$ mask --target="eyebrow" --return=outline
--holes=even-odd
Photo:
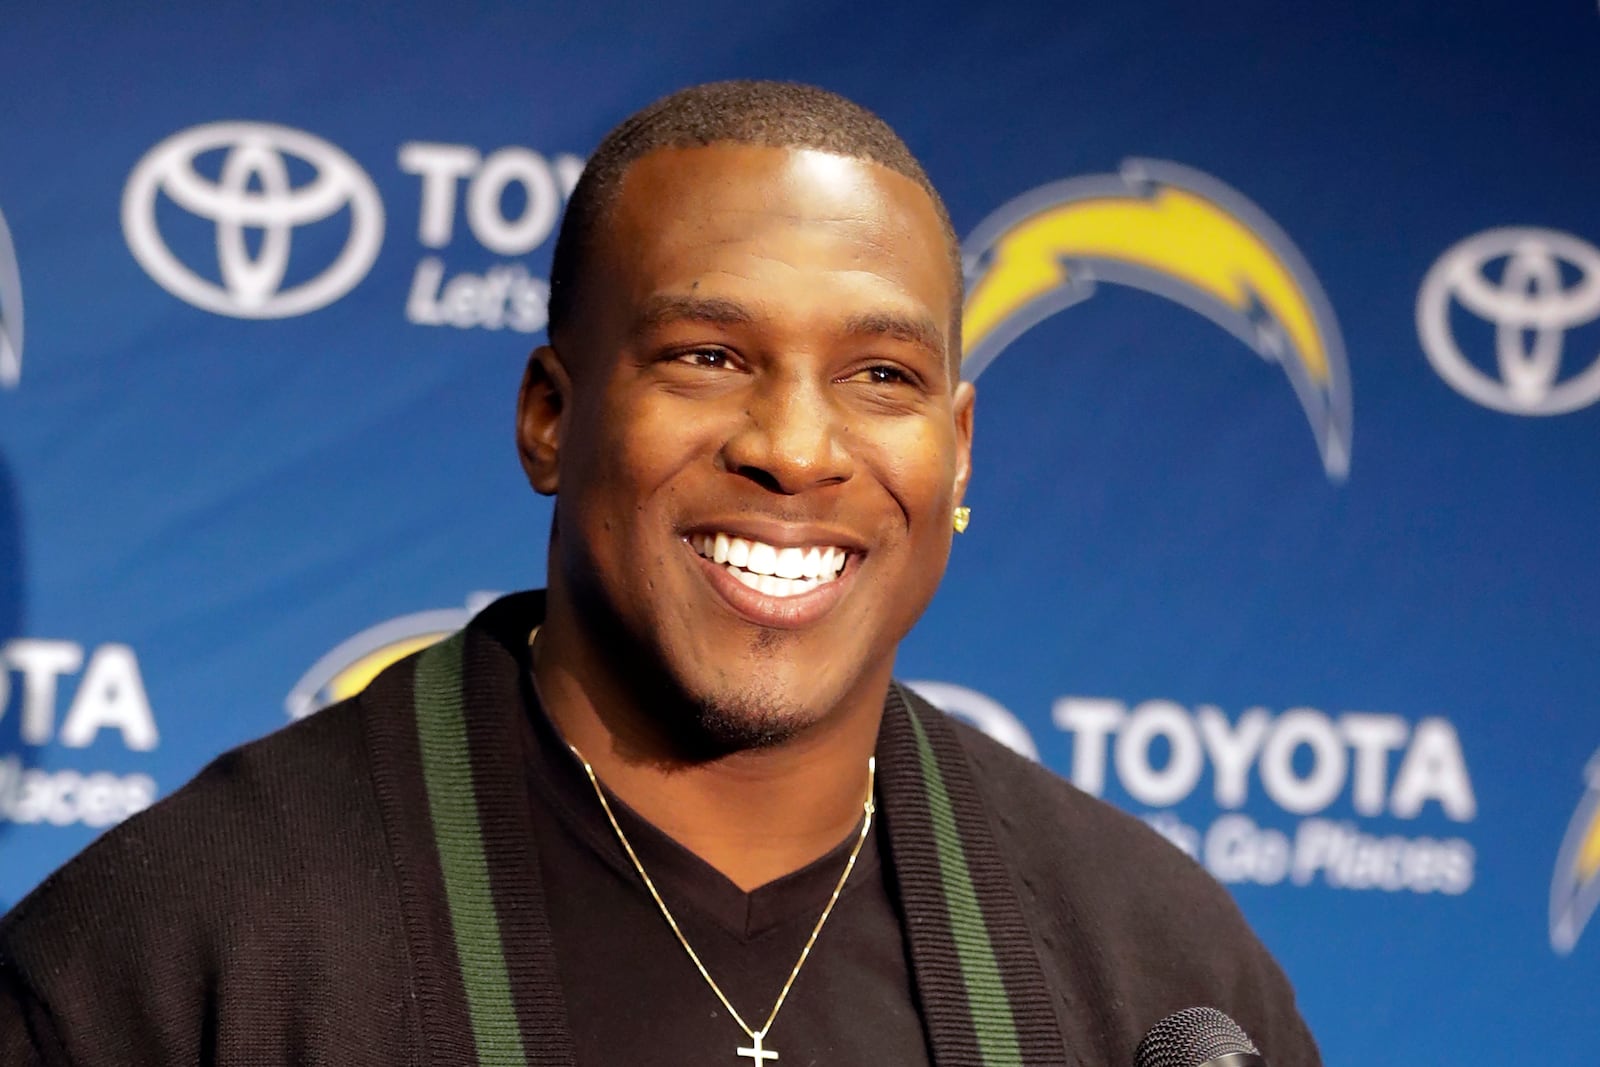
[[[889,313],[876,312],[853,316],[846,321],[845,333],[853,335],[885,336],[897,340],[919,345],[934,354],[944,356],[946,351],[943,334],[931,318],[906,316]]]
[[[744,304],[725,298],[661,294],[648,298],[637,316],[635,330],[640,333],[676,322],[698,322],[721,326],[749,325],[757,321],[757,314]],[[869,312],[851,316],[845,322],[843,332],[850,336],[880,336],[918,345],[937,355],[946,355],[943,333],[931,317],[918,317],[885,312]]]
[[[636,319],[636,331],[642,332],[674,322],[689,321],[725,326],[750,324],[755,321],[755,314],[743,305],[728,299],[662,294],[648,298]]]

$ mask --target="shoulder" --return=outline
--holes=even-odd
[[[1102,897],[1116,902],[1113,924],[1166,928],[1203,920],[1242,930],[1244,924],[1231,897],[1198,863],[1138,818],[1082,790],[1044,766],[1012,750],[966,722],[942,712],[915,693],[899,687],[913,717],[946,736],[945,751],[961,754],[973,797],[993,835],[1000,856],[1018,885],[1067,888],[1075,906],[1094,906]]]
[[[206,1018],[292,1020],[307,1009],[299,996],[280,996],[282,989],[333,989],[353,981],[392,992],[405,956],[395,917],[397,892],[368,768],[360,699],[332,707],[216,759],[180,790],[104,835],[25,898],[0,923],[0,976],[16,998],[41,1003],[59,1038],[86,1062],[186,1062],[198,1055]],[[267,1026],[258,1038],[275,1041]]]
[[[963,750],[1001,855],[1036,927],[1047,963],[1074,984],[1089,974],[1092,988],[1114,991],[1128,1028],[1123,1040],[1133,1043],[1159,1019],[1182,1008],[1208,1003],[1233,1015],[1275,1064],[1318,1064],[1315,1045],[1300,1018],[1290,983],[1250,928],[1230,893],[1193,859],[1138,818],[1084,791],[963,722],[946,717]]]
[[[365,764],[355,703],[333,707],[218,757],[177,791],[107,832],[45,882],[6,918],[6,930],[28,921],[33,914],[75,894],[147,882],[169,882],[175,887],[202,877],[194,861],[206,859],[206,888],[215,893],[219,881],[234,881],[271,860],[281,861],[288,850],[315,846],[321,831],[331,830],[334,818],[348,819],[359,803]],[[223,857],[246,866],[214,869]]]
[[[162,944],[165,952],[212,954],[256,919],[282,913],[294,899],[311,895],[317,881],[372,859],[374,836],[381,842],[380,820],[370,793],[358,703],[348,701],[218,757],[178,791],[106,833],[35,889],[0,922],[0,955],[19,965],[31,962],[51,970],[98,953],[138,952]]]
[[[1140,819],[1084,791],[1046,767],[1023,756],[966,723],[947,717],[969,762],[974,779],[990,810],[1002,839],[1019,832],[1027,836],[1024,860],[1046,865],[1070,862],[1077,868],[1089,856],[1097,867],[1124,869],[1135,867],[1149,874],[1194,881],[1203,891],[1228,896],[1192,859]]]

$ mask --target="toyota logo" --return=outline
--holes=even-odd
[[[153,279],[175,296],[210,312],[248,319],[283,318],[307,313],[329,304],[351,290],[371,268],[382,242],[384,214],[374,183],[345,152],[318,137],[280,125],[250,122],[218,122],[183,130],[150,149],[131,172],[122,200],[122,225],[131,252]],[[216,224],[216,282],[176,257],[157,226],[157,206],[160,193],[189,213]],[[349,207],[349,234],[334,260],[313,277],[284,288],[294,230],[326,219]],[[220,174],[214,181],[195,169],[199,156],[222,150]],[[288,156],[313,170],[312,180],[294,185]],[[260,235],[253,253],[249,238]]]
[[[1417,304],[1417,325],[1422,346],[1433,367],[1456,391],[1489,408],[1517,415],[1556,415],[1582,408],[1600,399],[1600,356],[1595,356],[1583,371],[1561,378],[1567,332],[1600,317],[1600,249],[1567,233],[1535,228],[1499,228],[1480,233],[1453,246],[1436,262],[1423,281]],[[1494,326],[1495,376],[1465,357],[1450,326],[1453,303]],[[1486,269],[1503,262],[1496,279]]]

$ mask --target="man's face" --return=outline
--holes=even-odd
[[[952,507],[960,500],[969,470],[972,388],[956,382],[957,340],[949,332],[958,293],[940,221],[927,194],[911,179],[872,163],[815,151],[717,143],[699,148],[658,150],[632,163],[590,249],[574,322],[557,345],[572,384],[560,428],[554,589],[569,597],[590,634],[617,633],[678,691],[716,742],[733,747],[771,744],[847,708],[876,707],[890,676],[895,647],[929,602],[949,558]]]

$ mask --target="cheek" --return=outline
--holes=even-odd
[[[613,515],[624,516],[670,505],[686,474],[703,450],[696,438],[685,431],[694,424],[690,412],[682,411],[683,405],[656,398],[645,402],[624,397],[595,413],[595,432],[586,444],[592,483],[604,497],[602,504]]]
[[[878,479],[898,504],[907,522],[915,527],[948,511],[953,502],[953,487],[956,467],[953,434],[925,424],[903,429],[878,441],[873,452]]]

